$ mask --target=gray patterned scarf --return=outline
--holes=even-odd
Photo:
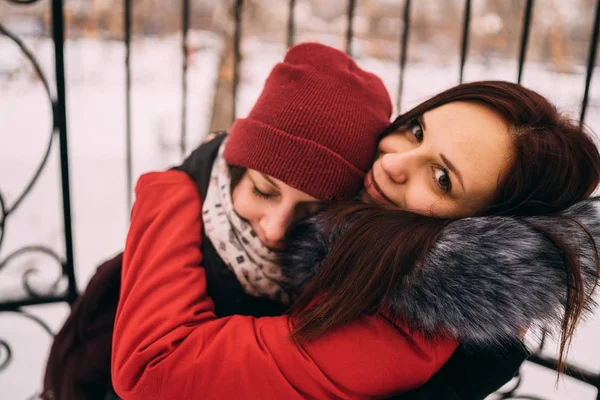
[[[203,203],[203,219],[206,235],[211,241],[220,257],[228,267],[232,270],[243,287],[246,293],[258,297],[266,297],[285,304],[289,304],[290,298],[288,293],[282,288],[281,284],[284,280],[280,267],[275,263],[275,253],[263,245],[249,224],[234,212],[231,196],[231,180],[229,168],[223,156],[224,150],[227,140],[224,140],[213,165],[208,190]]]

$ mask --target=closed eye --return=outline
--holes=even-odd
[[[269,194],[271,193],[266,193],[260,190],[257,186],[253,184],[252,190],[253,194],[259,198],[268,200],[273,198],[277,195]]]

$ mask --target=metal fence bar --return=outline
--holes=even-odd
[[[182,58],[182,93],[181,123],[180,146],[181,157],[183,158],[186,153],[187,110],[188,76],[188,55],[189,51],[188,40],[188,35],[190,20],[189,14],[190,6],[190,0],[182,0]]]
[[[65,258],[63,269],[68,279],[67,300],[71,305],[77,297],[77,289],[74,271],[73,254],[73,246],[71,212],[70,195],[70,188],[68,154],[65,85],[64,54],[64,21],[63,4],[62,0],[52,0],[52,18],[55,62],[56,88],[57,99],[55,105],[56,109],[56,122],[59,133],[61,175],[64,223],[65,245]]]
[[[234,58],[233,83],[233,88],[232,86],[233,94],[232,98],[233,100],[232,111],[233,119],[235,120],[237,116],[237,91],[239,80],[239,71],[241,60],[240,41],[241,43],[241,23],[243,8],[243,0],[236,0],[235,9],[235,21],[234,44],[233,48]]]
[[[131,47],[131,15],[132,7],[131,0],[124,0],[124,31],[125,53],[125,86],[126,128],[125,137],[126,135],[126,167],[127,215],[132,206],[132,189],[133,183],[132,160],[132,146],[131,123],[131,67],[130,63]]]
[[[531,20],[533,9],[533,0],[527,0],[523,20],[523,28],[521,36],[520,52],[519,53],[518,70],[517,83],[521,83],[522,79],[523,69],[525,60],[529,37],[531,24]]]
[[[583,124],[588,103],[589,90],[594,69],[595,69],[597,49],[598,45],[599,30],[600,22],[600,0],[598,0],[596,6],[596,12],[593,29],[592,36],[590,40],[590,45],[586,75],[584,95],[583,94],[582,106],[580,116],[580,123]]]
[[[346,53],[352,57],[352,42],[354,34],[353,31],[353,26],[354,16],[356,5],[356,0],[349,0],[348,4],[347,19],[346,43]]]
[[[14,300],[2,301],[0,304],[0,312],[10,311],[14,311],[22,307],[34,305],[51,304],[69,302],[68,293],[67,294],[58,296],[43,296],[29,297],[22,299],[18,300]]]
[[[46,166],[55,140],[59,140],[59,130],[60,124],[57,120],[58,107],[57,102],[52,95],[48,81],[35,57],[22,40],[7,30],[0,23],[0,33],[13,41],[31,63],[39,79],[43,85],[51,108],[52,116],[49,136],[46,150],[37,169],[19,196],[14,200],[12,205],[7,205],[0,191],[0,246],[1,248],[6,231],[6,221],[29,194]],[[37,292],[30,286],[29,277],[38,268],[28,269],[22,274],[21,282],[28,297],[24,299],[0,302],[0,311],[17,311],[20,306],[31,304],[38,304],[42,302],[69,302],[76,290],[68,290],[65,294],[55,295],[57,286],[61,278],[66,275],[68,270],[73,271],[72,265],[70,266],[53,250],[41,245],[26,245],[15,250],[0,260],[0,273],[14,259],[25,253],[42,253],[53,259],[59,265],[59,274],[52,287],[52,296],[48,293],[42,294]]]
[[[0,210],[2,213],[0,221],[0,245],[1,247],[4,235],[4,224],[9,215],[18,208],[21,203],[30,192],[40,176],[46,164],[52,149],[55,130],[57,126],[56,118],[56,109],[48,81],[43,72],[41,67],[33,54],[27,47],[24,42],[15,35],[7,30],[0,23],[0,33],[13,41],[19,48],[31,63],[38,77],[43,85],[51,107],[52,119],[50,130],[50,136],[46,151],[36,172],[23,191],[17,198],[10,207],[6,206],[0,193]]]
[[[600,390],[600,375],[598,374],[592,373],[582,368],[567,363],[565,371],[565,375],[573,377],[573,378],[591,385]],[[533,354],[527,360],[536,364],[556,371],[558,367],[558,362],[555,358],[547,357],[537,354]]]
[[[404,77],[407,59],[408,43],[410,28],[410,16],[411,0],[405,0],[405,5],[403,15],[403,30],[401,40],[400,56],[399,67],[399,82],[397,104],[397,112],[400,113],[401,111],[401,105],[404,82]]]
[[[288,48],[294,45],[295,39],[295,8],[296,0],[289,0],[289,9],[287,29],[287,44]]]
[[[466,60],[468,47],[468,41],[470,28],[471,10],[471,0],[466,0],[465,5],[463,24],[463,28],[461,46],[461,51],[459,73],[459,83],[463,83],[464,73],[464,68]]]

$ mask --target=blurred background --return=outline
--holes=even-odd
[[[396,114],[459,82],[486,79],[516,80],[548,97],[564,112],[585,122],[592,131],[600,131],[600,78],[595,70],[599,0],[360,0],[340,1],[304,0],[135,0],[0,0],[0,206],[0,304],[0,376],[0,399],[31,399],[39,390],[51,339],[45,328],[56,333],[66,318],[75,289],[83,291],[99,263],[123,249],[132,198],[132,187],[140,173],[172,167],[201,142],[210,130],[227,130],[234,118],[246,116],[260,92],[264,79],[292,42],[317,41],[348,51],[362,67],[382,77],[394,101]],[[600,398],[596,387],[566,376],[555,385],[555,372],[529,361],[523,369],[517,393],[555,400]],[[600,373],[600,317],[596,316],[579,328],[568,362],[596,376]],[[64,27],[64,57],[56,57],[54,37]],[[541,355],[555,357],[556,343],[549,339]],[[32,53],[34,64],[16,42]],[[74,266],[74,275],[65,272]]]

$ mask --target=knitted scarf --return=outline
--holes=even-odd
[[[227,140],[223,140],[212,169],[207,193],[203,203],[203,221],[206,234],[212,243],[219,256],[234,273],[246,292],[251,295],[258,297],[267,297],[273,300],[288,304],[290,300],[289,294],[282,287],[284,278],[279,267],[275,262],[276,254],[261,243],[258,237],[248,222],[239,217],[234,211],[231,195],[231,180],[229,168],[223,156],[224,150]]]

